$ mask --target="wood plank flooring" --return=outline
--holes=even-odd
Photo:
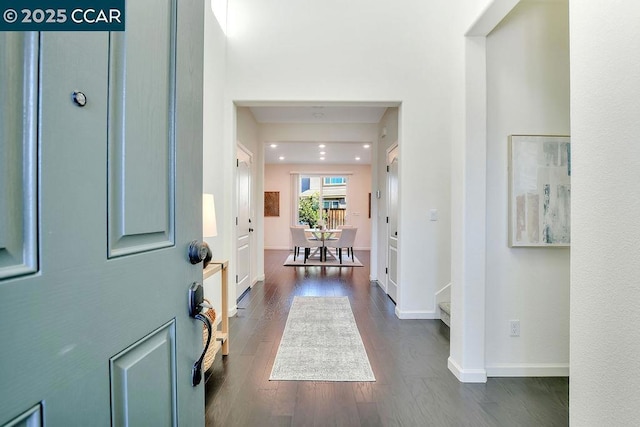
[[[288,251],[265,251],[265,281],[257,284],[239,303],[238,315],[230,320],[231,351],[227,358],[217,355],[206,381],[206,426],[516,426],[568,426],[568,378],[490,378],[486,384],[462,384],[447,369],[449,346],[447,331],[438,320],[398,320],[394,313],[395,305],[377,285],[369,282],[369,252],[355,252],[365,266],[361,268],[283,267]],[[377,381],[373,383],[358,383],[268,381],[292,300],[295,295],[348,296]]]

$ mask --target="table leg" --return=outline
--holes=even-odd
[[[226,333],[228,338],[222,343],[222,355],[227,356],[229,353],[229,330],[228,307],[228,279],[227,274],[228,270],[227,265],[223,265],[221,276],[221,294],[222,302],[221,300],[222,307],[221,307],[223,316],[221,322],[221,332]]]

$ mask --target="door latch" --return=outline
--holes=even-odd
[[[203,263],[203,268],[206,268],[212,258],[212,253],[210,248],[206,242],[194,240],[190,242],[188,250],[189,261],[193,264],[197,264],[202,261]]]
[[[213,307],[204,302],[204,290],[202,284],[198,282],[194,282],[189,288],[188,299],[188,306],[189,316],[198,320],[204,323],[208,330],[207,341],[200,357],[194,364],[192,370],[192,386],[196,386],[202,381],[202,367],[205,355],[211,343],[212,333],[212,325],[208,317],[202,314],[202,309],[206,307],[212,309]]]

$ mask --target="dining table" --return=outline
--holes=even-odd
[[[317,247],[314,251],[310,256],[315,256],[320,250],[320,261],[325,263],[327,252],[324,243],[328,240],[333,240],[338,238],[342,230],[340,229],[320,229],[313,228],[309,229],[305,229],[305,233],[308,233],[318,240],[322,241],[322,247]],[[330,254],[332,257],[334,256]]]

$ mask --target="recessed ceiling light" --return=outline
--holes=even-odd
[[[312,115],[313,117],[317,119],[321,119],[325,117],[325,114],[321,112],[314,112]]]
[[[370,145],[368,144],[366,144],[362,146],[365,148],[370,148]]]
[[[325,160],[325,157],[320,157],[320,160]]]
[[[355,160],[358,161],[360,160],[360,157],[355,157]]]
[[[325,151],[322,151],[318,154],[323,155],[327,154],[326,153]]]
[[[321,148],[325,148],[327,146],[325,144],[321,144],[317,147]]]
[[[280,156],[279,159],[279,160],[283,160],[286,158],[284,156]]]
[[[271,149],[272,148],[276,148],[277,146],[277,144],[270,144]]]

